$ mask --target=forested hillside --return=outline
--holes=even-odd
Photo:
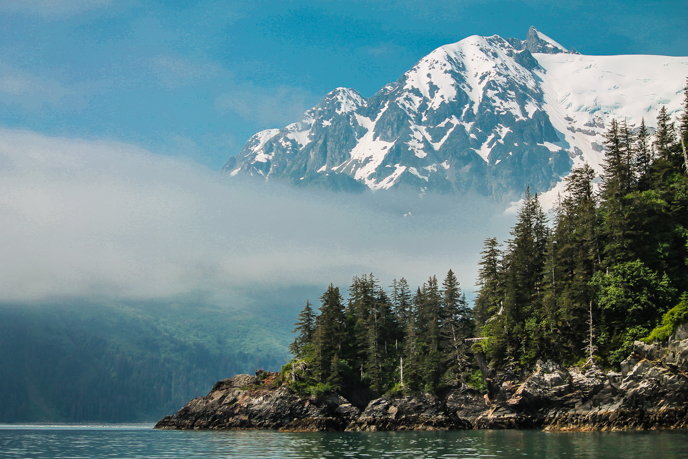
[[[658,115],[658,128],[652,135],[644,124],[630,127],[624,120],[613,120],[606,131],[604,172],[599,179],[589,165],[574,169],[566,179],[566,189],[551,215],[545,213],[536,195],[527,190],[509,240],[502,244],[495,238],[486,238],[478,278],[479,289],[474,308],[469,307],[451,270],[441,283],[433,276],[413,294],[403,278],[384,291],[372,274],[354,278],[346,305],[338,288],[331,285],[320,300],[319,314],[307,303],[296,324],[296,338],[290,349],[295,358],[282,369],[294,389],[307,393],[369,389],[377,393],[432,392],[469,382],[480,387],[481,380],[473,354],[484,355],[493,367],[517,373],[534,367],[537,361],[550,359],[566,365],[616,367],[627,357],[635,340],[646,338],[664,320],[665,329],[675,321],[688,319],[688,158],[685,147],[688,137],[688,85],[683,111],[676,125],[663,107]]]
[[[253,372],[256,368],[277,369],[286,356],[284,345],[288,340],[288,324],[285,315],[265,309],[263,321],[256,322],[255,315],[229,308],[184,304],[58,304],[27,306],[1,305],[0,310],[0,422],[133,422],[152,421],[175,411],[190,399],[206,393],[215,381],[237,373]],[[272,333],[263,333],[268,326]]]

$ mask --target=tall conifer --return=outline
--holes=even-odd
[[[655,146],[659,157],[666,161],[671,161],[671,148],[676,142],[676,135],[675,126],[671,119],[671,118],[667,111],[666,106],[662,106],[658,115],[657,122],[657,129],[655,135]]]
[[[467,355],[468,347],[464,339],[471,337],[473,327],[470,309],[456,277],[452,270],[450,269],[442,284],[442,319],[440,331],[440,348],[443,358],[444,372],[453,383],[457,378],[463,385],[465,371],[467,364]]]
[[[649,188],[649,174],[652,161],[652,148],[650,140],[650,134],[645,124],[644,118],[643,118],[637,134],[636,141],[634,168],[635,175],[638,183],[638,189],[643,192]]]
[[[315,326],[315,314],[310,305],[310,303],[307,299],[304,309],[299,313],[297,321],[293,332],[298,334],[293,342],[289,347],[289,350],[291,354],[300,359],[305,357],[305,347],[313,342],[313,338]]]

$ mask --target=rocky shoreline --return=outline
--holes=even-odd
[[[212,429],[217,430],[276,429],[287,432],[418,430],[511,429],[535,428],[551,431],[566,431],[676,429],[688,429],[688,324],[683,324],[666,343],[649,345],[637,341],[633,352],[622,364],[620,373],[590,369],[584,373],[576,368],[564,368],[552,362],[539,363],[534,371],[521,380],[513,375],[496,373],[485,365],[480,365],[488,387],[487,394],[468,387],[449,389],[439,395],[419,394],[400,397],[379,397],[357,407],[338,394],[304,397],[295,394],[286,384],[278,384],[280,374],[258,371],[256,376],[240,375],[216,383],[208,395],[194,399],[172,416],[167,416],[156,424],[155,429]]]

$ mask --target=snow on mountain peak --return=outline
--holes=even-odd
[[[334,101],[338,104],[336,110],[337,114],[342,114],[352,112],[361,107],[366,105],[365,99],[356,91],[350,88],[338,87],[326,96],[323,101],[324,103]]]
[[[443,103],[454,101],[460,89],[467,94],[472,102],[472,110],[475,115],[485,94],[487,84],[503,83],[509,79],[531,88],[537,86],[532,73],[513,59],[514,49],[507,41],[498,36],[484,37],[474,35],[452,44],[445,45],[436,49],[422,59],[409,71],[405,74],[405,83],[403,89],[411,93],[406,95],[405,108],[416,110],[426,102],[429,109],[437,110]]]
[[[521,194],[526,185],[539,192],[553,190],[574,165],[587,163],[600,172],[603,159],[603,132],[611,117],[625,117],[637,125],[644,115],[647,126],[652,126],[660,105],[666,104],[670,114],[679,109],[684,79],[688,72],[688,58],[657,56],[584,56],[572,52],[531,26],[526,39],[472,36],[432,51],[394,83],[387,84],[368,100],[352,89],[340,87],[330,92],[298,121],[280,130],[266,130],[253,136],[238,156],[230,159],[224,169],[235,175],[240,172],[266,177],[284,177],[302,186],[309,184],[337,189],[371,189],[406,188],[459,194],[470,191],[500,199]]]
[[[430,108],[436,109],[444,102],[453,101],[457,93],[455,85],[456,81],[453,75],[457,70],[446,50],[442,47],[435,50],[416,64],[410,71],[405,74],[406,80],[403,89],[412,92],[420,92],[415,96],[421,96],[428,101],[430,101]],[[421,99],[411,97],[413,109],[417,109],[421,103]]]

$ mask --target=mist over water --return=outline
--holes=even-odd
[[[504,214],[501,207],[484,199],[404,193],[339,194],[317,189],[301,189],[261,180],[237,180],[184,159],[160,155],[123,143],[48,137],[26,131],[0,130],[0,329],[0,422],[61,421],[153,421],[176,411],[191,398],[207,394],[215,381],[260,368],[276,372],[287,359],[294,321],[307,299],[318,308],[320,297],[332,282],[345,297],[353,276],[373,273],[384,288],[404,276],[413,290],[434,275],[441,279],[452,268],[471,300],[483,240],[490,235],[505,239],[514,216]]]
[[[0,255],[5,262],[0,268],[0,302],[47,302],[72,298],[146,300],[194,296],[198,302],[249,307],[266,292],[280,292],[288,296],[295,286],[324,288],[331,283],[345,287],[354,275],[373,272],[385,287],[395,278],[405,277],[413,287],[434,274],[441,278],[451,267],[467,291],[473,288],[482,241],[489,236],[505,237],[513,216],[504,216],[500,207],[484,199],[402,193],[339,194],[320,190],[304,190],[261,180],[236,180],[180,158],[156,155],[131,145],[47,137],[28,132],[1,130],[0,135],[0,210],[5,222],[0,227]]]

